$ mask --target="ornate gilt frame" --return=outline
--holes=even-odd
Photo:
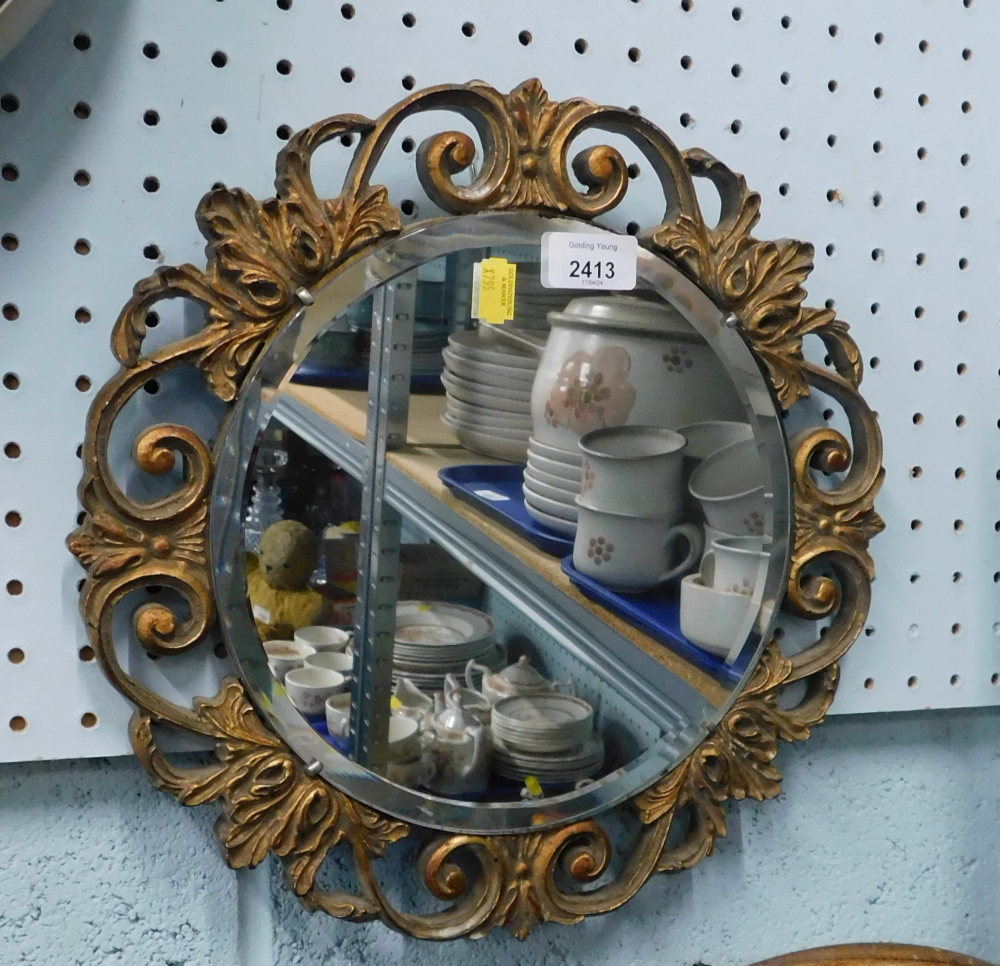
[[[723,804],[728,798],[760,800],[778,795],[777,740],[803,740],[823,717],[837,689],[838,661],[859,633],[868,612],[873,565],[866,546],[883,525],[872,505],[882,479],[880,433],[873,414],[858,392],[863,367],[857,347],[832,309],[805,307],[803,284],[812,267],[813,246],[793,240],[762,241],[752,237],[761,198],[721,162],[697,148],[682,153],[662,131],[639,115],[580,99],[552,102],[536,79],[504,95],[481,82],[418,91],[374,121],[356,114],[327,118],[295,134],[277,157],[276,196],[260,203],[241,189],[215,188],[200,201],[196,221],[206,240],[207,267],[163,267],[138,283],[113,328],[112,347],[122,369],[98,392],[89,415],[80,496],[87,516],[67,541],[87,572],[80,603],[93,648],[107,678],[137,709],[131,724],[132,745],[155,785],[187,805],[221,802],[217,834],[230,867],[254,866],[273,851],[283,863],[291,886],[306,907],[349,920],[380,919],[401,931],[423,938],[479,937],[501,924],[522,939],[541,921],[568,923],[621,906],[654,873],[692,868],[727,830]],[[216,618],[206,541],[214,454],[189,428],[153,425],[136,439],[134,461],[149,474],[166,474],[183,457],[183,481],[168,497],[143,505],[128,498],[115,482],[107,456],[111,428],[128,399],[148,381],[181,364],[197,367],[218,399],[232,405],[257,355],[301,305],[299,296],[403,227],[384,187],[370,184],[375,166],[400,122],[419,111],[454,109],[474,124],[481,142],[481,168],[467,187],[452,178],[472,164],[477,148],[467,134],[447,131],[425,140],[416,156],[417,177],[433,201],[450,214],[522,209],[592,220],[616,207],[628,189],[627,163],[613,146],[595,146],[575,156],[571,169],[586,190],[575,188],[568,165],[569,145],[590,127],[626,136],[641,151],[660,179],[667,205],[661,223],[640,233],[640,243],[672,260],[733,316],[784,410],[817,389],[839,401],[849,418],[853,446],[832,427],[810,429],[789,439],[794,481],[794,539],[786,602],[798,616],[831,621],[825,633],[805,650],[786,658],[771,639],[750,681],[714,731],[688,758],[631,801],[642,826],[617,877],[597,885],[613,849],[606,831],[593,818],[534,833],[499,835],[433,833],[422,849],[420,867],[426,890],[451,904],[439,913],[411,914],[396,908],[383,892],[373,866],[391,844],[411,834],[411,826],[372,810],[310,773],[286,744],[262,724],[238,679],[226,679],[219,693],[182,708],[145,688],[119,664],[111,637],[112,613],[129,591],[154,583],[178,591],[191,612],[183,619],[161,603],[142,604],[133,615],[135,637],[150,653],[168,658],[201,643]],[[147,312],[163,298],[193,299],[207,311],[201,331],[144,355]],[[359,140],[340,196],[320,200],[309,177],[311,156],[324,142],[351,134]],[[154,741],[153,723],[166,723],[215,740],[217,763],[187,768],[169,763]],[[323,891],[315,874],[330,850],[343,843],[352,851],[358,892]],[[705,224],[692,179],[709,178],[723,200],[718,224]],[[807,334],[825,343],[828,365],[814,365],[801,352]],[[807,685],[793,707],[778,706],[782,691],[799,680]],[[476,861],[479,873],[468,877],[453,857],[459,850]],[[815,483],[813,469],[838,474],[826,490]],[[557,868],[582,888],[562,889]]]

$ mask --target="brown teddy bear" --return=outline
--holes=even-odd
[[[260,539],[259,555],[247,553],[247,575],[248,593],[256,625],[262,640],[292,638],[295,628],[323,623],[328,606],[326,600],[318,593],[308,587],[308,581],[318,562],[319,541],[307,527],[295,520],[284,520],[269,526]]]

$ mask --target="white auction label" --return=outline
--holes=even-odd
[[[610,290],[633,290],[636,284],[637,240],[633,236],[599,233],[545,232],[541,240],[541,282],[544,287],[555,288]]]

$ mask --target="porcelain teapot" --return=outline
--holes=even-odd
[[[480,723],[487,725],[491,722],[492,703],[481,692],[472,687],[463,687],[455,675],[450,673],[445,676],[445,703],[446,707],[458,706],[467,711]]]
[[[447,703],[444,695],[439,692],[434,697],[435,711],[430,720],[430,731],[434,739],[432,748],[437,764],[434,776],[425,783],[430,790],[444,794],[465,794],[482,792],[487,789],[489,782],[490,743],[488,729],[455,697]]]
[[[489,668],[470,660],[466,667],[466,681],[468,688],[474,690],[473,671],[482,672],[482,694],[491,705],[505,698],[543,694],[551,692],[561,687],[572,693],[572,681],[553,681],[546,678],[535,669],[526,655],[522,655],[517,662],[496,673],[491,673]]]

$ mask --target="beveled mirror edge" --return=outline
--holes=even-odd
[[[216,599],[223,630],[251,699],[267,726],[284,738],[303,760],[319,762],[323,775],[341,790],[397,818],[448,831],[482,834],[536,830],[587,818],[634,796],[689,754],[711,729],[695,717],[682,752],[671,759],[659,745],[584,789],[537,802],[487,803],[453,801],[376,780],[367,770],[340,755],[308,726],[284,695],[269,695],[259,684],[272,680],[259,652],[241,575],[242,543],[235,530],[213,526],[218,517],[240,520],[240,498],[247,475],[246,460],[274,412],[293,415],[275,395],[264,406],[259,398],[284,380],[284,364],[294,365],[308,348],[293,319],[284,325],[269,346],[270,352],[280,340],[282,364],[261,372],[264,355],[249,375],[231,414],[234,427],[243,424],[238,451],[230,441],[218,448],[210,545]],[[761,377],[747,345],[724,322],[726,315],[668,261],[640,250],[640,279],[644,284],[661,286],[660,294],[674,302],[723,359],[720,341],[729,342],[726,364],[737,370],[729,373],[750,410],[750,391]],[[506,212],[435,220],[394,238],[372,254],[392,264],[391,276],[410,269],[422,242],[432,255],[463,249],[449,229],[461,229],[463,218],[480,218],[485,240],[466,233],[461,240],[513,244],[513,231],[583,230],[589,223],[547,216],[541,226],[533,222],[534,213]],[[786,443],[774,405],[769,412],[747,415],[755,424],[762,423],[760,441],[771,456],[763,460],[769,475],[770,511],[773,515],[765,579],[758,581],[750,614],[755,625],[762,602],[780,598],[787,576],[791,497]],[[384,281],[363,271],[369,260],[363,260],[334,276],[352,275],[346,287],[356,298]],[[644,671],[635,671],[629,690],[640,701],[644,673],[650,676],[649,659],[637,652]],[[323,299],[326,280],[321,280],[313,296],[325,316],[346,306]],[[521,563],[511,555],[495,577],[510,582]],[[771,629],[766,625],[763,635],[754,628],[747,643],[759,652]],[[723,712],[738,697],[739,687],[719,702]],[[397,259],[393,249],[400,245],[410,250],[407,259]],[[527,602],[531,591],[523,585],[517,598]],[[693,687],[679,677],[672,691]],[[256,664],[256,687],[246,669]],[[296,346],[293,359],[284,351],[289,344]],[[753,367],[750,379],[739,370]],[[594,636],[597,620],[588,615]],[[300,314],[303,329],[310,322]]]
[[[619,907],[655,872],[688,869],[709,854],[726,827],[722,803],[729,798],[770,798],[778,793],[777,739],[802,740],[822,718],[836,690],[837,661],[859,634],[868,611],[873,565],[866,544],[883,526],[872,505],[882,479],[880,434],[873,414],[858,392],[863,364],[855,344],[832,310],[805,308],[803,283],[812,267],[813,246],[794,241],[760,242],[750,234],[758,219],[759,199],[738,176],[702,150],[681,153],[657,127],[637,115],[578,99],[552,103],[534,79],[505,95],[480,82],[418,91],[374,121],[353,114],[326,119],[296,134],[278,156],[277,197],[260,204],[240,189],[212,191],[199,204],[198,223],[207,243],[208,268],[166,267],[139,283],[115,325],[113,347],[123,369],[97,394],[88,419],[80,497],[88,516],[67,542],[88,572],[80,600],[92,643],[106,677],[139,708],[131,725],[133,747],[157,786],[189,805],[221,799],[223,814],[216,828],[227,862],[234,868],[256,865],[272,850],[284,863],[292,888],[306,906],[352,920],[378,918],[411,935],[436,939],[480,935],[501,924],[522,939],[541,921],[572,922]],[[134,614],[135,637],[151,653],[167,657],[198,645],[216,618],[206,540],[213,459],[203,441],[183,426],[152,426],[136,440],[135,461],[146,473],[169,473],[178,451],[184,458],[184,480],[173,494],[152,504],[135,504],[120,491],[106,457],[111,425],[129,398],[152,376],[184,363],[199,368],[220,400],[231,404],[259,351],[309,295],[311,285],[380,239],[400,231],[399,214],[368,180],[392,133],[406,115],[432,109],[456,110],[475,124],[483,146],[482,166],[469,186],[456,186],[451,177],[472,164],[476,147],[467,135],[450,131],[426,140],[418,152],[417,174],[432,200],[449,213],[526,209],[593,220],[619,204],[629,182],[624,158],[610,146],[593,147],[574,158],[573,171],[587,192],[576,190],[567,165],[568,146],[581,131],[592,127],[624,135],[642,151],[660,177],[667,204],[662,223],[639,234],[643,245],[670,258],[727,312],[763,366],[778,403],[786,409],[815,388],[836,398],[848,414],[853,445],[831,428],[808,429],[789,440],[794,490],[794,543],[786,599],[800,616],[832,619],[823,637],[799,653],[785,658],[772,639],[746,687],[716,729],[685,761],[632,801],[643,824],[618,876],[586,893],[561,889],[556,868],[578,884],[593,883],[606,869],[612,848],[606,832],[592,818],[544,832],[504,835],[441,835],[425,845],[419,866],[428,892],[452,906],[422,916],[397,910],[379,886],[371,861],[412,829],[367,807],[320,780],[258,719],[239,682],[228,679],[216,696],[183,708],[142,687],[118,662],[111,637],[111,613],[129,591],[155,582],[181,593],[190,612],[182,618],[160,604],[146,604]],[[144,356],[145,314],[160,298],[190,298],[206,307],[208,322],[200,332]],[[309,178],[310,156],[325,140],[354,133],[361,138],[340,197],[320,201]],[[166,722],[217,740],[218,764],[177,768],[158,751],[152,723]],[[315,873],[332,846],[351,846],[359,883],[357,893],[322,890]],[[720,223],[704,224],[691,177],[709,177],[723,197]],[[803,359],[802,339],[811,333],[824,341],[833,369]],[[805,679],[805,696],[791,708],[778,708],[778,697],[787,684]],[[451,857],[459,849],[473,858],[480,874],[469,880]],[[818,487],[812,470],[847,473],[832,489]],[[684,813],[690,820],[678,841],[667,842],[674,819]],[[814,573],[822,564],[834,577]]]

